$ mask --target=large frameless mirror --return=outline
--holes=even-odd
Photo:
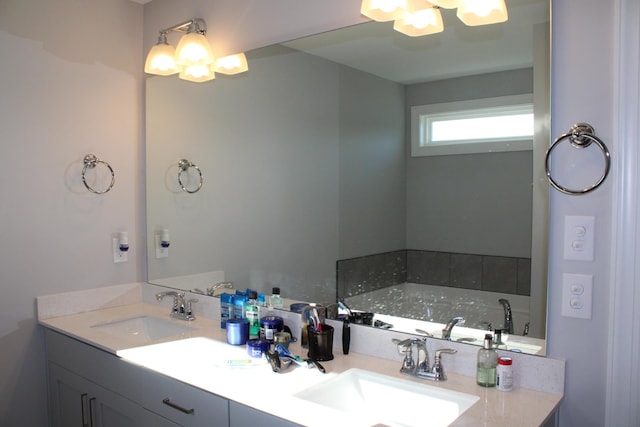
[[[465,327],[476,331],[511,326],[514,334],[541,341],[531,352],[544,353],[546,290],[548,191],[543,162],[549,139],[549,1],[521,0],[508,2],[509,21],[484,27],[467,27],[458,22],[453,11],[442,10],[445,28],[442,33],[415,38],[393,31],[392,24],[371,22],[248,52],[249,72],[235,76],[224,76],[200,85],[169,77],[147,78],[147,182],[148,282],[176,288],[205,290],[216,282],[231,281],[236,289],[251,288],[268,295],[277,286],[286,299],[334,305],[341,298],[353,310],[373,312],[384,324],[413,332],[417,324],[439,330],[452,316],[465,316]],[[412,152],[423,111],[454,112],[503,102],[529,105],[534,116],[533,135],[517,148],[425,155]],[[511,325],[507,325],[506,307],[506,299],[511,313]],[[187,160],[193,167],[179,168],[180,160]]]

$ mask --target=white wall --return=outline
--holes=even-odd
[[[34,296],[138,280],[143,277],[143,197],[141,123],[142,50],[140,46],[141,7],[125,0],[2,0],[0,7],[0,52],[16,60],[1,62],[0,135],[3,164],[0,174],[3,202],[0,208],[2,243],[0,266],[3,294],[0,303],[0,384],[0,425],[42,426],[46,424],[44,359],[41,335],[35,330]],[[550,355],[567,358],[566,398],[561,408],[561,426],[604,426],[608,359],[625,345],[614,346],[607,351],[606,338],[610,331],[609,288],[609,280],[612,227],[612,178],[599,190],[580,199],[552,193],[548,345]],[[553,136],[565,132],[576,121],[589,121],[615,152],[613,107],[614,11],[621,0],[611,3],[594,0],[555,0],[553,8]],[[156,0],[145,7],[145,49],[155,42],[157,30],[194,15],[204,17],[225,51],[244,50],[360,21],[359,0],[293,1]],[[561,246],[563,217],[567,214],[597,215],[597,246],[595,263],[584,264],[562,260]],[[593,321],[560,317],[560,280],[562,272],[594,273],[594,298]],[[79,180],[82,156],[91,151],[113,164],[117,174],[116,189],[102,197],[85,194]],[[128,264],[111,264],[109,234],[122,228],[134,235],[132,259]],[[69,41],[74,29],[82,34],[78,42]]]
[[[0,290],[0,425],[41,427],[47,424],[45,361],[42,335],[36,324],[34,298],[39,295],[144,280],[145,268],[143,238],[144,202],[142,127],[142,7],[127,0],[1,0],[0,5],[0,94],[0,156],[3,164],[0,170]],[[111,164],[117,174],[113,191],[101,196],[89,194],[80,180],[83,156],[91,152]],[[128,263],[113,264],[111,250],[111,233],[126,229],[130,235],[131,250]]]

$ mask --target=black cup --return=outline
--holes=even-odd
[[[310,326],[308,326],[308,333],[309,345],[308,358],[318,361],[329,361],[334,358],[332,352],[334,328],[328,325],[322,325],[321,331],[317,331]]]

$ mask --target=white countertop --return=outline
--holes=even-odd
[[[81,313],[39,319],[42,325],[102,349],[126,360],[206,391],[302,425],[321,426],[334,425],[339,419],[341,425],[368,426],[373,424],[362,414],[347,414],[295,397],[295,393],[352,368],[364,369],[432,387],[439,387],[475,395],[481,399],[454,421],[453,426],[539,426],[556,409],[563,395],[518,388],[510,392],[500,392],[494,388],[488,389],[476,385],[473,377],[448,372],[448,381],[434,382],[411,378],[399,373],[402,357],[398,355],[398,360],[390,360],[352,352],[344,356],[339,348],[334,348],[334,361],[322,362],[328,373],[324,374],[315,369],[293,366],[278,374],[272,372],[268,365],[245,368],[229,368],[221,365],[219,356],[203,352],[181,353],[180,357],[160,357],[163,346],[180,346],[178,339],[204,337],[224,344],[223,351],[228,347],[231,357],[243,358],[246,353],[245,346],[230,346],[226,344],[226,331],[220,328],[220,323],[202,316],[192,322],[171,319],[165,306],[140,302],[134,304],[98,309]],[[144,315],[162,318],[194,329],[187,333],[152,341],[139,336],[117,336],[91,326]],[[292,343],[291,352],[304,357],[307,351]],[[416,416],[429,418],[419,408],[415,408]],[[394,405],[393,396],[389,396],[389,405]]]

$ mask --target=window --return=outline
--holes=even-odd
[[[450,103],[415,106],[411,109],[412,156],[422,156],[479,153],[532,150],[534,123],[532,96],[528,95],[512,96]]]

